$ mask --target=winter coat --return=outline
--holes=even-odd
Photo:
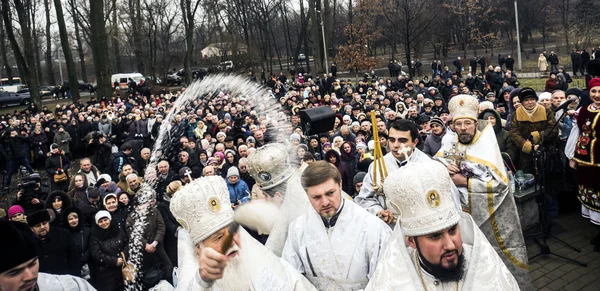
[[[147,215],[146,219],[147,223],[141,238],[141,245],[142,249],[145,248],[146,244],[151,244],[155,241],[159,243],[162,243],[164,239],[166,230],[163,218],[158,209],[154,207],[148,209]],[[130,213],[126,220],[126,227],[127,233],[130,237],[134,229],[133,228],[135,221]]]
[[[558,79],[550,79],[550,78],[546,81],[545,88],[544,92],[550,92],[550,93],[559,88],[560,85]]]
[[[105,135],[110,137],[112,134],[112,126],[111,122],[107,120],[106,122],[105,122],[101,120],[98,124],[98,127],[99,131],[103,132],[104,134]]]
[[[74,152],[79,151],[83,149],[83,144],[81,140],[82,136],[80,134],[78,129],[78,125],[69,125],[66,129],[65,131],[68,132],[68,133],[71,138],[71,140],[69,144],[69,150]]]
[[[113,224],[117,226],[122,230],[126,230],[126,221],[129,214],[129,210],[127,206],[120,202],[118,202],[118,207],[116,211],[112,212],[110,212],[112,220],[111,219],[111,224]]]
[[[80,216],[80,223],[84,222],[83,223],[83,225],[89,226],[93,226],[96,224],[95,220],[95,216],[97,212],[101,209],[100,205],[94,205],[90,204],[90,203],[86,196],[84,199],[80,201],[79,206],[78,206],[81,211],[83,218],[83,220]],[[101,203],[100,201],[99,204]]]
[[[341,175],[342,181],[342,190],[347,193],[354,193],[353,176],[350,175],[350,172],[346,164],[342,161],[338,152],[333,149],[328,151],[325,155],[325,159],[328,163],[330,156],[335,155],[337,159],[335,165]]]
[[[46,155],[49,151],[48,139],[45,133],[43,131],[39,134],[32,133],[29,138],[35,159],[42,159],[46,157]]]
[[[247,185],[243,180],[239,179],[238,180],[235,184],[231,184],[231,183],[227,178],[227,186],[229,191],[230,201],[232,205],[234,205],[238,204],[238,200],[242,203],[248,202],[250,198],[249,196],[250,190]]]
[[[519,107],[514,115],[510,125],[510,136],[517,147],[521,150],[519,154],[519,168],[528,173],[533,172],[533,166],[531,162],[534,145],[538,145],[542,141],[551,142],[557,138],[557,130],[550,132],[556,122],[553,110],[549,110],[538,104],[535,112],[531,117],[526,113],[523,106]]]
[[[137,133],[142,135],[142,137],[146,138],[150,136],[150,134],[148,130],[148,119],[141,119],[137,121]]]
[[[156,186],[157,200],[161,201],[164,198],[162,198],[166,191],[167,186],[178,177],[176,175],[172,170],[169,170],[166,176],[161,175],[163,174],[158,173],[157,181]]]
[[[51,226],[63,226],[63,220],[62,213],[67,209],[72,208],[72,201],[66,193],[62,191],[54,191],[50,193],[44,203],[44,209],[51,209],[55,212],[56,216],[54,220],[51,224]],[[57,196],[61,197],[62,203],[62,207],[58,210],[54,210],[52,204]]]
[[[113,193],[117,195],[123,191],[118,187],[116,183],[111,181],[108,187],[101,186],[99,187],[98,188],[102,198],[103,198],[107,195],[105,194]]]
[[[70,232],[60,227],[50,227],[50,231],[46,236],[44,240],[38,239],[37,241],[37,245],[39,264],[39,272],[61,275],[70,275],[72,270],[70,265],[76,255],[73,251],[71,244]]]
[[[120,151],[113,155],[114,156],[109,166],[111,168],[107,171],[106,171],[111,177],[112,181],[117,181],[118,179],[118,175],[122,170],[124,165],[131,164],[129,157],[124,153]]]
[[[109,229],[105,230],[94,224],[90,235],[89,248],[91,256],[91,263],[90,268],[94,268],[93,272],[94,276],[93,280],[95,288],[100,291],[114,291],[121,290],[123,285],[121,266],[117,266],[117,259],[121,256],[121,252],[127,254],[127,236],[125,232],[111,223]]]
[[[62,133],[57,131],[53,139],[53,143],[56,143],[59,147],[60,150],[66,154],[70,154],[70,143],[72,139],[70,135],[67,131],[63,131]]]
[[[15,136],[17,137],[9,137],[6,142],[6,151],[7,159],[10,160],[24,159],[29,157],[29,143],[28,138],[20,135]]]
[[[57,191],[59,187],[61,190],[66,189],[69,183],[69,179],[57,185],[54,181],[54,175],[64,173],[68,174],[69,164],[69,159],[62,154],[48,153],[45,165],[45,169],[50,181],[52,189]]]
[[[341,161],[345,163],[348,170],[350,176],[354,177],[354,176],[357,172],[358,154],[356,150],[356,147],[353,142],[344,142],[341,147],[340,150],[340,155]],[[345,144],[349,144],[351,147],[351,151],[349,154],[345,152],[343,148]]]
[[[550,64],[558,65],[559,63],[559,59],[557,55],[555,54],[550,54],[547,58],[547,59]]]
[[[479,119],[484,119],[483,117],[486,113],[490,112],[494,114],[496,121],[494,126],[494,130],[498,144],[500,152],[502,153],[506,153],[510,156],[511,160],[515,161],[518,154],[519,150],[515,144],[510,136],[509,132],[502,127],[502,120],[500,115],[498,111],[491,109],[486,109],[479,114]]]
[[[62,216],[63,226],[61,226],[71,232],[71,243],[72,251],[74,254],[74,259],[71,263],[72,270],[71,273],[76,276],[79,276],[81,273],[81,268],[90,261],[89,240],[90,240],[91,230],[90,228],[81,224],[81,222],[74,228],[70,227],[68,223],[68,215],[71,213],[77,213],[79,218],[81,218],[81,211],[77,208],[71,208],[63,212]]]
[[[181,226],[177,221],[170,210],[170,202],[166,201],[162,201],[157,203],[157,208],[162,215],[165,226],[165,235],[163,244],[166,252],[172,262],[176,264],[178,262],[177,257],[177,230]]]
[[[422,151],[430,156],[434,156],[439,150],[441,146],[442,139],[446,133],[446,132],[445,128],[443,132],[440,136],[438,136],[432,133],[428,135],[424,142],[424,146]]]
[[[541,72],[547,71],[548,67],[548,63],[546,57],[545,58],[542,54],[538,59],[538,67]]]

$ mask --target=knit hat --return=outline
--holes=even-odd
[[[254,137],[250,136],[246,138],[246,144],[251,143],[256,143],[256,141]]]
[[[355,121],[351,123],[352,128],[354,126],[360,126],[359,122],[357,121]]]
[[[59,147],[56,143],[52,143],[50,146],[50,150],[53,151],[55,149],[59,148]]]
[[[216,135],[217,139],[219,136],[223,136],[226,137],[226,134],[223,132],[218,132]]]
[[[239,177],[239,170],[235,167],[230,167],[227,172],[226,178],[228,178],[232,176],[236,176]]]
[[[12,205],[8,210],[8,219],[10,219],[15,215],[19,213],[24,214],[24,209],[19,205]]]
[[[437,117],[433,117],[430,121],[430,125],[436,124],[443,128],[444,127],[444,123],[442,119],[441,118],[436,116]]]
[[[544,92],[540,94],[538,98],[538,102],[541,102],[545,100],[551,100],[552,96],[553,95],[549,92]]]
[[[213,155],[213,157],[218,156],[222,162],[224,159],[224,154],[221,152],[215,152]]]
[[[367,150],[367,145],[365,143],[361,142],[359,142],[356,146],[357,149],[362,149]]]
[[[299,134],[296,133],[292,133],[294,134],[291,134],[289,140],[290,138],[290,142],[291,141],[295,140],[300,141],[300,139],[301,139]]]
[[[581,89],[574,87],[570,88],[565,91],[565,96],[574,95],[578,97],[580,97],[582,95],[583,91]]]
[[[27,222],[30,227],[32,227],[41,223],[50,221],[50,216],[48,212],[48,210],[44,209],[45,210],[40,210],[35,212],[27,217]]]
[[[231,119],[231,115],[228,113],[227,112],[224,116],[224,119]]]
[[[519,100],[522,104],[526,99],[533,98],[537,101],[539,100],[539,99],[534,89],[528,87],[526,88],[522,88],[518,95],[519,96]]]
[[[366,173],[364,172],[359,172],[354,176],[353,181],[354,185],[359,184],[357,183],[363,182],[364,178],[366,175]]]
[[[3,260],[0,260],[0,273],[3,273],[34,258],[38,256],[37,252],[37,248],[34,242],[34,234],[28,226],[20,222],[16,222],[0,220],[0,233],[2,233],[2,239],[0,239],[0,256]]]
[[[351,117],[348,115],[344,115],[343,118],[344,122],[346,120],[351,120]]]
[[[594,78],[592,79],[588,82],[588,84],[587,89],[589,90],[594,87],[599,86],[600,86],[600,78]]]
[[[102,211],[98,211],[95,216],[95,220],[96,224],[98,224],[99,220],[106,217],[110,220],[112,220],[112,216],[111,215],[108,211],[104,210],[100,210]]]

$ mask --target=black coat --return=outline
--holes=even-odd
[[[71,246],[71,241],[70,232],[60,227],[50,227],[50,231],[44,240],[38,240],[37,245],[39,264],[39,271],[41,272],[60,275],[67,275],[71,274],[72,268],[71,263],[74,259],[75,255]]]
[[[170,202],[166,201],[162,201],[157,203],[157,207],[163,219],[165,226],[165,234],[163,243],[165,250],[171,261],[175,263],[178,262],[177,255],[177,229],[181,226],[177,221],[173,215],[170,210]]]
[[[342,190],[347,193],[354,193],[353,176],[351,176],[350,171],[345,163],[341,161],[341,158],[338,152],[334,150],[329,150],[325,155],[325,160],[329,162],[329,158],[331,155],[335,155],[337,159],[335,164],[334,164],[340,173],[341,174],[342,182]]]
[[[127,237],[126,232],[111,224],[109,230],[103,230],[95,224],[92,228],[92,232],[90,237],[89,246],[91,257],[91,263],[90,268],[95,268],[92,272],[95,278],[92,278],[94,287],[100,291],[106,291],[121,290],[123,284],[121,267],[117,265],[117,260],[120,256],[121,252],[127,254]]]
[[[89,240],[91,233],[91,229],[88,227],[80,225],[75,228],[69,228],[68,230],[72,234],[70,235],[72,251],[74,255],[74,260],[70,262],[71,266],[71,273],[76,276],[80,276],[82,267],[90,261]],[[65,215],[64,219],[66,222],[67,218]]]
[[[17,159],[21,159],[28,158],[29,154],[29,145],[28,138],[20,135],[15,136],[17,137],[9,137],[6,142],[6,151],[7,159],[11,160],[12,159],[16,160]]]

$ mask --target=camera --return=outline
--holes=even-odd
[[[26,204],[31,204],[31,200],[36,197],[35,196],[35,190],[37,186],[38,181],[36,177],[34,177],[28,176],[23,178],[20,184],[18,184],[18,189],[23,191],[20,200]]]

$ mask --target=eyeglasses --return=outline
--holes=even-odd
[[[472,121],[466,121],[462,122],[454,122],[454,126],[457,127],[461,128],[464,127],[470,127],[474,125],[474,122]]]

